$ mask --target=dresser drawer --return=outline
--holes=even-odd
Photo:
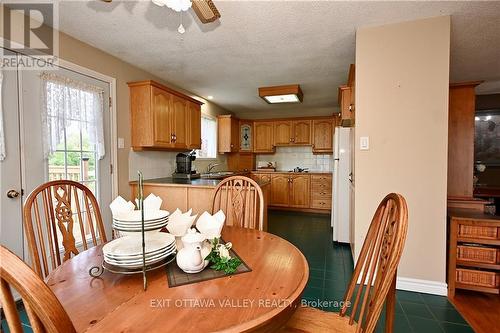
[[[499,287],[500,281],[500,273],[487,271],[476,270],[457,268],[456,271],[456,281],[460,283],[471,285],[491,288],[495,288]]]
[[[482,226],[470,225],[460,224],[459,229],[458,236],[461,237],[469,238],[492,239],[498,239],[498,228],[494,226]]]
[[[311,184],[311,190],[330,190],[330,192],[332,188],[332,184],[328,182],[322,182],[312,181]]]
[[[330,175],[311,175],[311,180],[312,182],[325,183],[330,183],[331,185],[332,180],[332,176]]]
[[[331,199],[317,199],[313,198],[311,201],[311,203],[310,207],[314,209],[331,209],[332,202]]]
[[[500,249],[479,246],[457,245],[457,260],[471,262],[494,264],[500,263]]]

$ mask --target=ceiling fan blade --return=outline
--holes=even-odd
[[[194,11],[202,23],[209,23],[214,21],[220,18],[221,16],[215,5],[213,4],[212,0],[192,0],[192,7]]]

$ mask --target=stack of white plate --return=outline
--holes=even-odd
[[[137,232],[141,231],[142,226],[141,217],[141,210],[135,210],[130,212],[119,214],[113,216],[113,228],[123,231],[130,232]],[[169,218],[169,212],[162,210],[144,210],[144,223],[145,231],[148,231],[160,229],[166,226],[168,222]]]
[[[141,235],[132,235],[118,238],[108,243],[103,246],[104,261],[111,265],[131,269],[140,268],[143,264],[142,239]],[[175,237],[167,233],[159,232],[145,235],[145,261],[148,266],[161,261],[176,252]]]

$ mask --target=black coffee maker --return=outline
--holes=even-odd
[[[196,160],[195,150],[188,153],[180,153],[176,155],[176,171],[172,175],[173,178],[190,179],[199,178],[200,174],[195,171],[192,171],[192,161]]]

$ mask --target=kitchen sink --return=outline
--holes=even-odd
[[[201,178],[210,179],[222,179],[226,178],[235,174],[235,172],[229,171],[217,171],[219,172],[203,173],[201,174]]]

